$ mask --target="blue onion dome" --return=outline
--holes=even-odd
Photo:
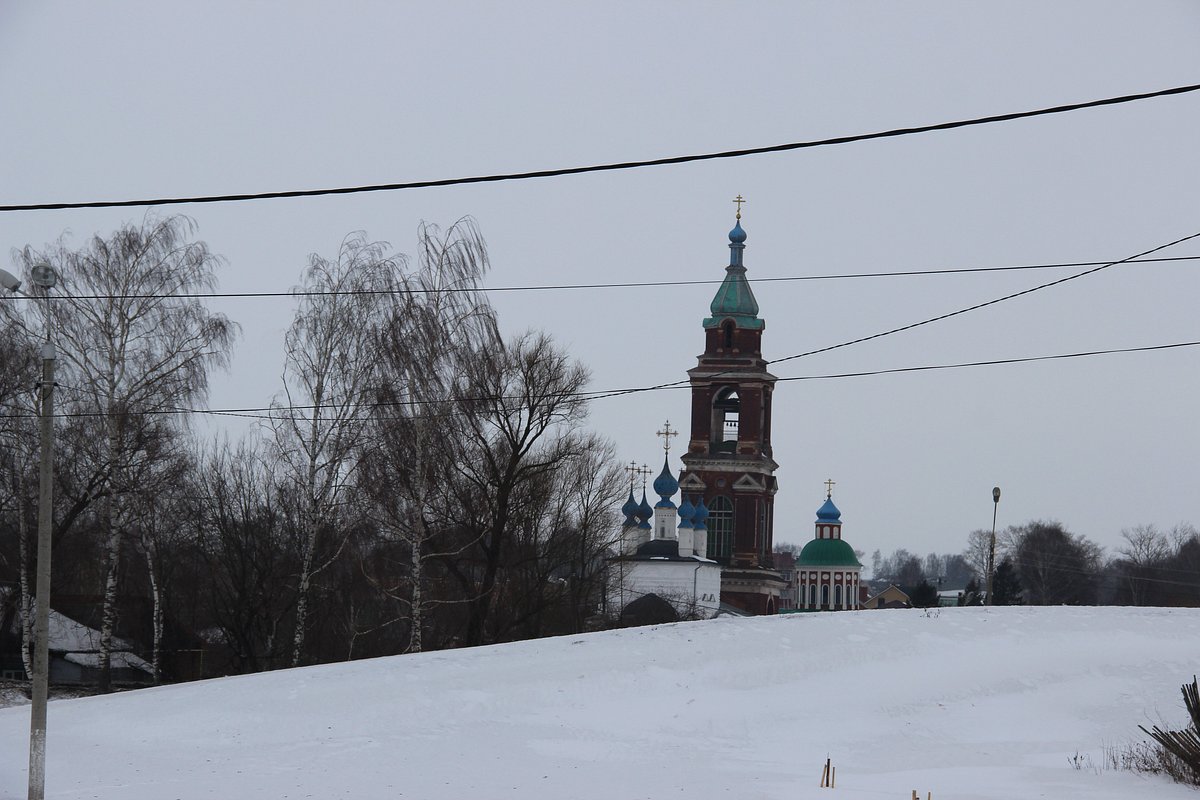
[[[840,523],[840,512],[830,497],[826,501],[817,512],[817,522],[830,523]]]
[[[653,515],[653,510],[649,504],[648,504],[645,491],[643,491],[643,497],[638,509],[637,515],[640,520],[644,522],[650,519]]]
[[[653,486],[654,490],[665,502],[679,490],[678,482],[671,472],[667,458],[665,456],[663,469],[660,474],[654,481]]]
[[[678,528],[693,528],[692,517],[695,511],[695,507],[691,503],[685,495],[684,496],[678,510],[680,520]]]
[[[653,530],[653,526],[649,522],[647,519],[642,519],[637,523],[637,528],[640,530],[650,531]]]
[[[730,242],[738,244],[744,243],[746,241],[747,235],[743,228],[740,226],[740,218],[736,223],[734,228],[730,231],[729,236]]]
[[[697,504],[691,517],[693,528],[698,529],[706,529],[706,520],[709,515],[709,511],[706,506],[701,496],[698,506]]]
[[[621,508],[621,511],[626,518],[624,524],[627,526],[636,525],[636,516],[640,506],[634,498],[632,489],[631,489],[627,500]]]

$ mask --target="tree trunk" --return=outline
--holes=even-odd
[[[16,499],[18,518],[19,557],[20,563],[19,571],[21,615],[21,656],[26,676],[30,679],[34,676],[32,661],[33,602],[29,584],[29,532],[25,501],[27,485],[23,470],[18,480],[19,489]]]
[[[423,541],[427,532],[423,518],[418,524],[418,529],[420,533],[411,540],[411,563],[413,587],[410,609],[411,619],[408,652],[413,653],[423,652],[423,576],[424,568],[423,555],[421,551]]]
[[[293,639],[293,651],[290,667],[299,667],[305,639],[308,605],[308,597],[314,562],[318,526],[315,508],[310,508],[307,515],[304,545],[297,600],[295,628]]]
[[[146,558],[149,582],[152,595],[152,673],[154,682],[158,684],[161,680],[161,648],[163,629],[162,589],[157,570],[157,549],[153,533],[146,534],[143,541]]]
[[[106,554],[106,573],[102,612],[101,634],[99,645],[99,675],[98,688],[101,693],[111,692],[111,650],[117,614],[116,607],[121,537],[120,527],[116,524],[113,507],[116,493],[115,481],[119,468],[117,463],[119,435],[117,430],[118,420],[111,402],[108,407],[107,425],[108,431],[108,455],[111,465],[109,492],[102,506],[102,529],[107,531]],[[110,388],[109,398],[116,393]]]

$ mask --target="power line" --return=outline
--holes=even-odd
[[[54,293],[45,298],[53,301],[76,300],[184,299],[244,299],[284,297],[306,297],[368,295],[387,295],[478,292],[483,293],[617,289],[718,285],[723,279],[696,279],[696,280],[524,285],[489,287],[457,287],[426,289],[414,288],[335,290],[330,291],[314,290],[239,292],[207,292],[168,294],[78,294]],[[975,274],[1101,266],[1110,266],[1116,263],[1158,263],[1200,260],[1200,255],[1154,258],[1132,258],[1121,261],[1088,261],[973,267],[844,273],[811,275],[747,278],[752,284],[767,283]],[[28,295],[5,293],[0,298],[16,301],[34,299]]]
[[[874,334],[774,360],[767,363],[775,364],[827,352],[906,331],[978,310],[1090,275],[1120,264],[1127,263],[1193,239],[1200,238],[1200,231],[1123,259],[1094,267],[1084,271],[964,308]]]
[[[961,128],[1125,103],[1164,96],[1183,94],[1200,90],[1199,84],[1044,108],[927,125],[768,146],[707,153],[576,167],[431,180],[331,188],[253,193],[124,200],[110,200],[0,205],[0,212],[192,204],[340,195],[522,180],[670,165],[788,151]]]
[[[806,357],[835,350],[910,330],[987,307],[1089,275],[1119,264],[1132,263],[1141,258],[1192,239],[1200,238],[1200,231],[1117,261],[1104,263],[1091,269],[961,309],[888,330],[766,362],[771,365]],[[677,381],[665,383],[652,386],[616,391],[604,396],[613,396],[678,387],[689,384],[688,378]],[[726,374],[734,374],[732,370],[716,373],[709,377],[719,377]]]
[[[982,367],[1084,358],[1109,355],[1159,351],[1200,346],[1200,340],[1144,346],[1095,350],[1067,353],[940,364],[921,365],[864,371],[781,377],[778,382],[827,380]],[[246,417],[256,419],[299,419],[289,416],[286,412],[316,411],[322,408],[330,408],[331,404],[319,405],[291,404],[274,406],[221,408],[217,409],[189,408],[156,409],[138,413],[149,415],[197,414],[204,415]],[[649,391],[689,388],[683,385],[670,384],[644,388],[582,391],[567,395],[587,402]],[[448,399],[430,400],[404,400],[363,403],[358,406],[364,409],[397,407],[412,408],[444,405],[452,401]],[[481,396],[456,399],[465,402],[520,400],[524,397],[512,396]],[[64,412],[55,416],[75,418],[106,417],[108,412]],[[37,418],[37,414],[24,412],[0,415],[0,419]],[[422,415],[435,417],[456,415],[453,413]]]

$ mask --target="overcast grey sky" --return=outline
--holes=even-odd
[[[0,204],[246,192],[442,178],[742,148],[1009,112],[1200,82],[1200,4],[1193,2],[1039,2],[338,3],[7,2],[0,9]],[[220,286],[229,291],[280,290],[294,285],[310,251],[333,255],[343,235],[358,229],[411,253],[418,224],[475,216],[491,246],[491,286],[722,278],[735,194],[744,194],[750,278],[1119,259],[1200,230],[1200,97],[1192,94],[984,127],[717,162],[511,183],[326,198],[178,207],[197,221],[201,238],[227,259]],[[1200,348],[1033,364],[780,384],[776,403],[777,541],[807,541],[826,477],[834,477],[847,540],[862,550],[961,551],[969,530],[991,526],[991,486],[1003,487],[999,525],[1054,518],[1112,549],[1125,526],[1200,521],[1197,475]],[[1122,266],[956,319],[773,368],[781,378],[1199,340],[1200,265],[1178,262]],[[544,328],[593,370],[593,389],[678,381],[696,361],[713,286],[492,294],[506,329]],[[913,322],[1070,274],[1053,271],[757,284],[767,359],[775,359]],[[265,406],[279,387],[283,337],[294,306],[284,298],[214,302],[244,328],[231,371],[214,379],[212,407]],[[591,424],[617,441],[622,459],[658,463],[661,422],[686,423],[689,400],[684,390],[597,401]],[[140,209],[0,213],[0,253],[70,233],[72,243],[142,216]],[[1200,255],[1195,243],[1164,254]]]

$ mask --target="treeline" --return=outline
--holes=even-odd
[[[49,299],[1,303],[0,396],[5,479],[0,490],[0,620],[30,620],[37,500],[37,349],[48,321],[58,353],[52,608],[99,630],[100,683],[108,686],[115,639],[134,640],[160,680],[181,679],[580,631],[602,596],[603,559],[613,534],[623,481],[610,443],[585,430],[587,370],[540,332],[504,337],[479,285],[488,267],[487,247],[471,219],[444,230],[422,225],[413,260],[359,234],[348,236],[333,256],[312,256],[295,293],[297,306],[281,357],[283,389],[267,413],[243,412],[259,420],[245,439],[204,441],[194,430],[192,409],[203,407],[210,373],[227,364],[238,326],[191,296],[215,288],[217,261],[185,217],[147,218],[73,251],[62,244],[17,254],[22,270],[49,263],[60,278]],[[31,632],[26,623],[18,640],[28,670]]]
[[[1200,533],[1190,524],[1179,524],[1166,533],[1149,524],[1122,531],[1123,544],[1111,555],[1086,536],[1069,532],[1058,522],[1036,521],[996,531],[994,603],[1001,605],[1077,605],[1200,606]],[[983,602],[992,532],[978,529],[969,534],[966,550],[960,554],[917,556],[901,548],[885,558],[878,549],[872,556],[872,581],[879,584],[894,583],[910,595],[915,606],[936,604],[938,589],[962,590],[964,603]]]

